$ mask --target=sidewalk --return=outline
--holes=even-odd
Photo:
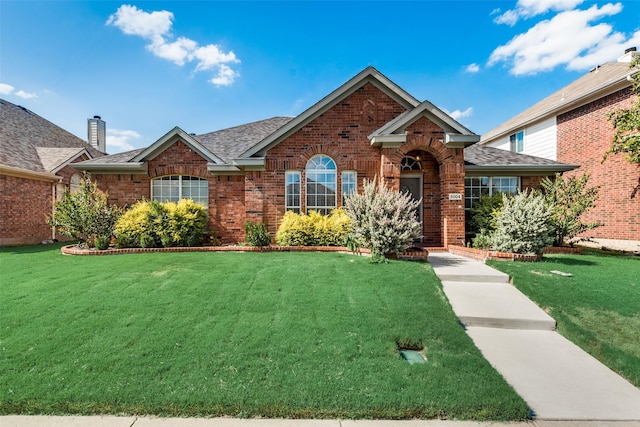
[[[508,276],[480,262],[443,252],[429,254],[429,261],[443,284],[444,291],[454,311],[465,327],[468,334],[485,357],[529,405],[536,420],[571,420],[583,423],[588,420],[619,421],[635,421],[634,425],[640,425],[640,390],[625,380],[555,331],[555,321],[513,286],[509,282]]]

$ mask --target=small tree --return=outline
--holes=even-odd
[[[503,205],[501,213],[497,218],[497,228],[493,238],[495,242],[493,246],[496,250],[517,253],[540,253],[544,247],[548,246],[553,243],[551,216],[544,196],[538,192],[530,192],[525,191],[513,196],[503,195]]]
[[[632,107],[628,109],[619,109],[608,114],[608,119],[613,125],[615,131],[610,149],[605,154],[602,160],[603,163],[610,154],[624,153],[627,161],[633,164],[640,164],[640,97],[637,97],[636,101]],[[636,94],[640,94],[640,73],[638,70],[640,67],[640,56],[635,56],[630,65],[630,69],[632,70],[633,90]]]
[[[547,203],[551,211],[551,220],[554,231],[554,245],[560,246],[567,242],[572,246],[577,242],[589,240],[589,236],[575,239],[578,235],[603,225],[598,222],[585,223],[581,221],[582,215],[594,207],[598,198],[599,186],[593,187],[587,187],[589,175],[585,173],[580,177],[570,177],[565,181],[561,174],[556,174],[555,179],[544,178],[541,183]]]
[[[361,194],[353,192],[345,198],[344,209],[351,219],[353,226],[353,236],[358,243],[371,251],[373,262],[379,262],[384,260],[384,256],[389,253],[399,253],[409,247],[416,238],[420,237],[421,227],[415,216],[415,211],[422,201],[414,201],[409,194],[393,191],[386,186],[382,180],[376,184],[376,180],[368,181],[364,179],[363,190]]]
[[[61,234],[78,240],[78,246],[94,247],[97,241],[99,248],[104,249],[113,234],[116,221],[122,212],[119,207],[107,205],[108,195],[99,190],[96,183],[91,181],[89,173],[85,173],[81,182],[80,189],[75,192],[65,191],[62,199],[54,204],[54,212],[47,220],[48,224],[56,229]]]

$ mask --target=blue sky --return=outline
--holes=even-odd
[[[110,154],[151,144],[175,126],[199,134],[275,116],[299,114],[370,64],[421,101],[429,100],[479,135],[489,130],[602,63],[616,60],[628,46],[640,46],[640,1],[617,2],[568,0],[471,1],[338,1],[236,2],[193,1],[167,2],[145,1],[0,1],[0,97],[27,108],[86,140],[86,119],[99,114],[107,123],[107,150]]]

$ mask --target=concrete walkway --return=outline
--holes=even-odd
[[[573,420],[634,421],[640,426],[640,390],[625,380],[555,331],[555,321],[541,309],[509,283],[508,276],[480,262],[443,252],[429,254],[429,261],[443,284],[443,288],[455,313],[464,325],[468,334],[485,357],[529,405],[536,420]]]

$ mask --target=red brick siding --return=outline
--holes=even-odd
[[[640,167],[626,162],[622,154],[610,156],[605,162],[601,163],[603,155],[610,147],[614,131],[607,117],[607,113],[620,108],[629,108],[636,99],[630,88],[626,88],[559,116],[557,129],[558,147],[558,161],[571,164],[580,164],[580,168],[564,175],[569,176],[581,175],[586,172],[590,174],[590,186],[601,185],[600,196],[595,208],[584,217],[585,221],[600,221],[606,225],[589,232],[592,236],[602,238],[632,240],[640,240],[640,193],[632,200],[631,195],[634,189],[639,183]]]
[[[0,215],[0,245],[34,244],[52,238],[51,228],[46,223],[46,217],[52,213],[52,183],[48,181],[42,181],[5,175],[0,175]]]
[[[521,190],[530,189],[539,189],[541,181],[546,177],[543,176],[522,176],[520,179],[520,186]]]

